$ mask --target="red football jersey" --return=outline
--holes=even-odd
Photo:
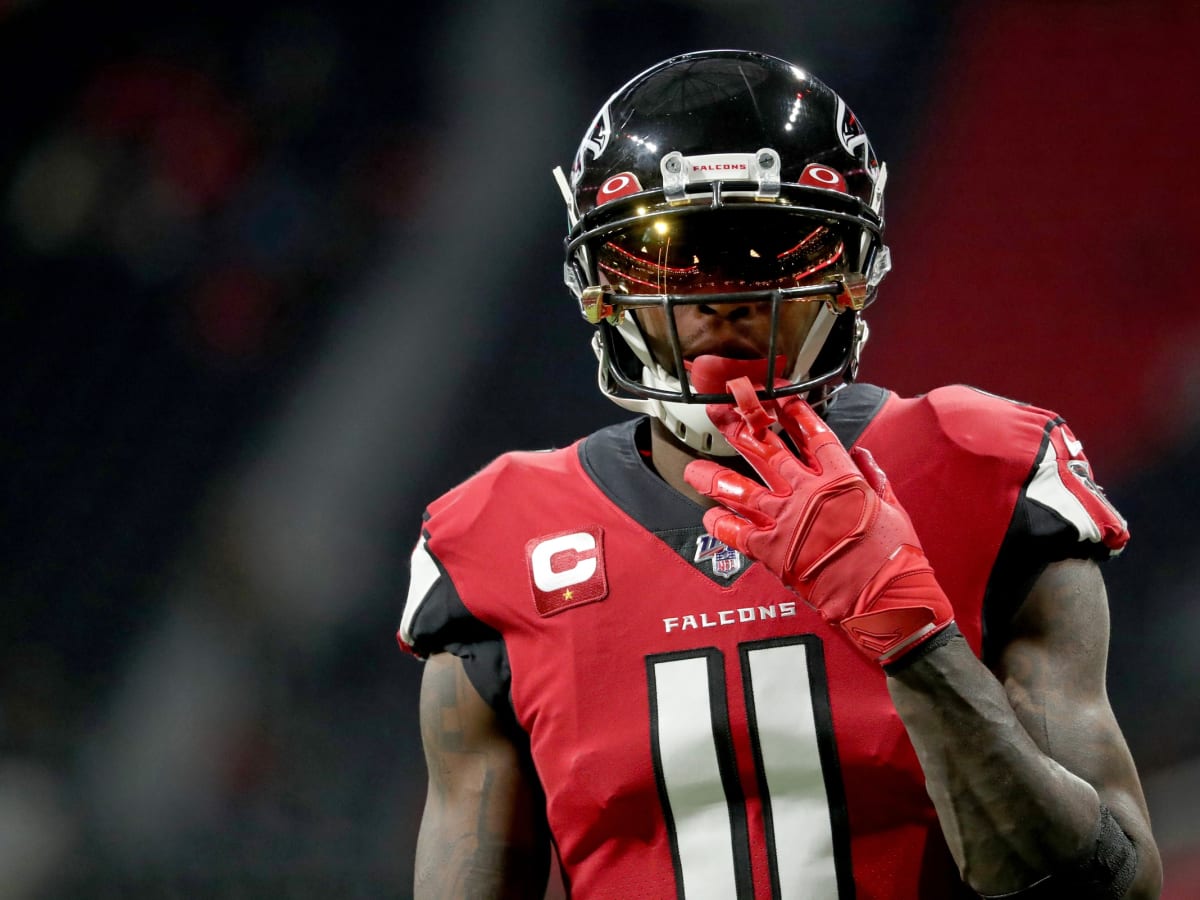
[[[890,699],[884,673],[770,572],[703,533],[702,510],[652,473],[638,451],[639,420],[602,430],[566,450],[507,454],[430,506],[413,560],[412,581],[398,639],[418,657],[445,650],[457,653],[485,699],[514,716],[525,733],[546,795],[548,820],[569,890],[577,897],[945,898],[963,890],[941,834],[914,752]],[[1120,551],[1127,538],[1125,524],[1097,487],[1078,441],[1054,414],[959,386],[907,400],[875,387],[855,385],[840,391],[826,418],[845,446],[858,443],[870,449],[907,510],[955,612],[958,626],[978,654],[1001,644],[1008,615],[1046,562],[1067,556],[1102,557]]]

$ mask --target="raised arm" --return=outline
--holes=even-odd
[[[939,821],[964,880],[981,895],[1030,898],[1153,898],[1159,894],[1162,872],[1136,770],[1108,702],[1105,681],[1109,632],[1106,592],[1095,562],[1065,561],[1047,566],[1022,604],[994,674],[976,657],[954,624],[954,609],[936,579],[911,522],[869,451],[856,445],[848,454],[820,417],[802,400],[789,397],[766,410],[745,378],[727,383],[738,404],[708,406],[708,415],[762,481],[758,482],[709,459],[691,462],[683,472],[688,485],[720,504],[704,513],[705,528],[722,541],[760,561],[888,672],[889,690],[918,755]],[[790,447],[772,428],[777,423],[787,432]]]
[[[417,843],[414,896],[418,900],[445,900],[449,898],[541,898],[546,888],[549,859],[549,845],[542,793],[527,754],[519,745],[519,740],[477,693],[458,658],[443,652],[430,657],[425,664],[420,701],[421,730],[428,772],[428,791]]]
[[[1161,866],[1139,780],[1125,741],[1109,705],[1105,682],[1109,628],[1107,597],[1098,566],[1088,561],[1063,561],[1047,567],[1020,608],[994,674],[975,657],[964,640],[958,637],[888,677],[892,697],[917,751],[944,834],[966,882],[984,896],[1005,895],[1047,880],[1028,897],[1116,897],[1098,885],[1089,890],[1070,882],[1089,873],[1103,884],[1105,866],[1090,862],[1099,845],[1115,867],[1128,848],[1113,830],[1113,821],[1131,842],[1137,869],[1124,897],[1157,898],[1161,883]],[[1102,806],[1112,814],[1107,833],[1098,833]]]

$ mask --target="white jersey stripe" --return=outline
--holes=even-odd
[[[767,783],[780,885],[780,900],[837,898],[838,894],[831,818],[817,734],[806,645],[799,643],[753,649],[746,654],[752,683],[748,695],[752,698],[764,776]]]
[[[400,627],[400,636],[402,641],[409,646],[413,645],[412,623],[415,616],[434,585],[440,577],[440,570],[426,547],[425,539],[422,535],[413,551],[411,559],[411,569],[409,589]]]
[[[1053,440],[1048,440],[1032,480],[1026,492],[1028,498],[1050,509],[1076,528],[1081,540],[1101,542],[1102,535],[1095,521],[1081,502],[1063,481]]]
[[[653,666],[659,748],[663,779],[677,838],[684,896],[690,900],[725,900],[737,896],[729,804],[723,790],[713,726],[707,658],[701,656],[657,662]]]

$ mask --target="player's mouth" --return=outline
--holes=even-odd
[[[710,393],[717,394],[726,392],[730,380],[743,376],[749,378],[756,387],[762,387],[772,375],[768,372],[769,362],[763,355],[747,359],[713,355],[702,355],[696,359],[687,363],[689,380],[694,391],[706,394]],[[775,376],[777,379],[785,364],[784,357],[778,357],[775,362]]]
[[[767,354],[767,347],[761,347],[751,340],[739,338],[704,341],[689,347],[683,358],[689,361],[694,361],[697,357],[706,355],[743,360],[751,360],[765,358]]]

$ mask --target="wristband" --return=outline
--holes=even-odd
[[[961,638],[965,640],[955,622],[952,621],[939,632],[895,661],[883,664],[883,669],[886,675],[894,676],[925,656],[956,638]]]
[[[1121,900],[1135,877],[1137,868],[1137,849],[1107,808],[1102,803],[1096,839],[1083,858],[1019,891],[997,895],[982,895],[987,900],[1051,900],[1055,898],[1079,898],[1083,900]]]

